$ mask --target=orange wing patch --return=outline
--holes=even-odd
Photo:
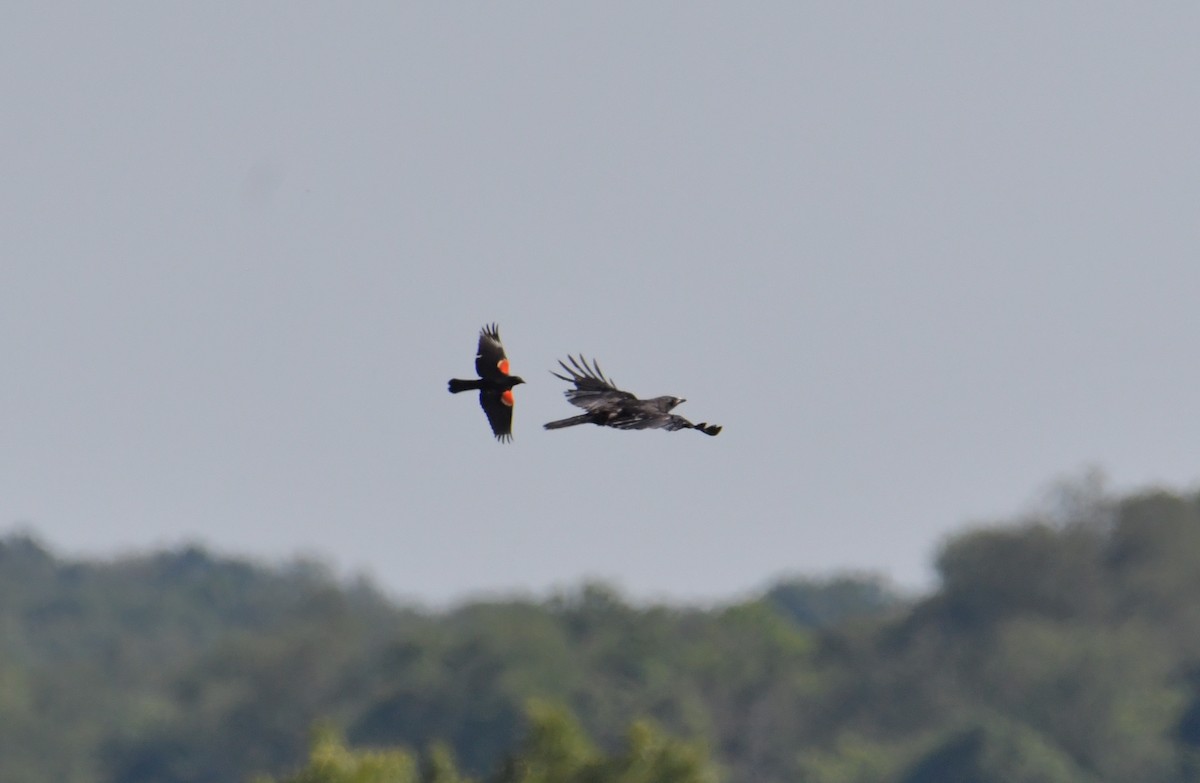
[[[507,375],[509,374],[509,361],[505,358],[501,358],[497,363],[497,367],[502,374]]]
[[[501,401],[506,405],[510,407],[514,406],[514,396],[512,390],[508,389],[503,392],[500,397]]]

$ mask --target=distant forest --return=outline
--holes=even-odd
[[[313,562],[268,567],[190,547],[105,561],[64,560],[27,533],[0,538],[0,781],[7,783],[458,783],[585,783],[925,783],[942,782],[1067,783],[1200,781],[1200,494],[1153,491],[1117,498],[1081,491],[1053,510],[958,534],[936,553],[937,586],[928,596],[902,597],[874,577],[779,581],[754,598],[707,609],[631,603],[605,584],[589,584],[540,600],[494,600],[433,612],[391,602],[369,583],[340,581]]]

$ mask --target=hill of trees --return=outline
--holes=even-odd
[[[543,600],[496,600],[434,613],[394,604],[367,583],[343,584],[312,562],[270,568],[189,548],[96,562],[63,560],[24,533],[0,538],[0,779],[9,783],[241,783],[253,779],[285,783],[515,781],[730,781],[734,783],[922,783],[951,780],[1043,783],[1200,780],[1200,495],[1156,491],[1115,499],[1082,492],[1052,512],[968,531],[946,542],[937,555],[938,587],[919,599],[901,599],[874,577],[781,581],[754,599],[710,609],[631,605],[605,585],[593,584]]]

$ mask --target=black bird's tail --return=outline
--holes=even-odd
[[[550,422],[543,425],[546,430],[563,428],[592,422],[593,418],[591,414],[580,415]]]
[[[470,390],[476,390],[481,388],[479,380],[471,380],[451,379],[448,384],[450,393],[457,393]]]
[[[716,436],[723,428],[719,425],[710,425],[705,422],[700,422],[702,423],[695,424],[693,428],[711,436]]]

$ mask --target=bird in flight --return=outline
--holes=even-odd
[[[594,359],[590,365],[581,355],[578,360],[569,356],[570,367],[560,360],[559,365],[567,372],[569,377],[551,371],[555,377],[574,384],[575,388],[566,390],[563,395],[574,405],[584,409],[586,413],[544,424],[544,429],[556,429],[588,423],[620,429],[643,429],[660,428],[668,430],[695,429],[711,436],[717,435],[723,427],[702,422],[695,424],[669,411],[686,400],[672,396],[664,396],[643,400],[630,393],[617,388],[612,381],[604,376]]]
[[[514,402],[513,386],[524,383],[522,378],[510,374],[508,361],[496,325],[492,324],[481,329],[475,361],[476,372],[480,377],[474,380],[451,379],[448,384],[451,394],[471,390],[478,390],[480,404],[497,439],[502,442],[512,441],[512,415]]]

